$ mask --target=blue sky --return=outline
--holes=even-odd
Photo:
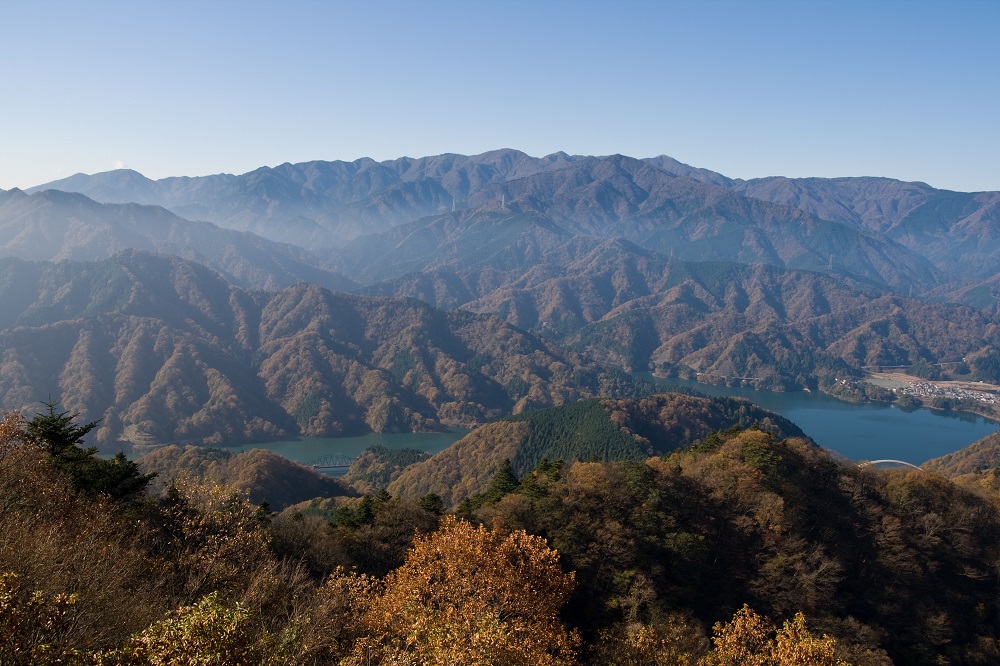
[[[733,177],[878,175],[967,191],[1000,189],[1000,1],[939,2],[871,0],[815,1],[492,1],[232,2],[222,0],[154,2],[0,0],[0,64],[0,188],[27,187],[80,172],[91,173],[127,166],[152,177],[243,172],[284,162],[476,153],[507,146],[538,156],[556,152],[644,157],[662,154]]]

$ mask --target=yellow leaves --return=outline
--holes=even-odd
[[[152,666],[228,666],[234,664],[256,664],[277,663],[270,660],[266,634],[262,637],[253,624],[249,610],[239,603],[228,607],[221,602],[215,592],[192,605],[178,609],[132,638],[123,649],[99,655],[97,659],[99,664],[140,664]]]
[[[769,651],[772,646],[769,636],[774,630],[773,625],[766,619],[744,605],[727,624],[717,623],[714,628],[714,650],[702,661],[705,666],[771,666]]]
[[[819,639],[815,637],[807,630],[803,613],[797,613],[793,620],[784,622],[782,629],[777,632],[775,639],[774,656],[779,665],[814,666],[822,666],[844,664],[835,658],[835,640],[825,635]]]

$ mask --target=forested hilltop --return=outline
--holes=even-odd
[[[564,460],[613,462],[622,461],[642,461],[652,456],[667,454],[704,438],[714,431],[733,427],[759,427],[782,436],[803,436],[802,430],[786,419],[742,399],[697,397],[675,393],[666,393],[635,400],[592,399],[561,406],[527,412],[479,427],[444,450],[423,461],[417,461],[386,481],[388,491],[410,499],[433,493],[441,497],[446,507],[451,508],[488,489],[492,479],[507,465],[508,474],[524,475],[545,461]]]
[[[1000,658],[1000,573],[1000,495],[983,484],[967,490],[932,472],[877,470],[838,461],[806,439],[739,425],[699,436],[697,426],[673,453],[617,462],[567,462],[545,458],[517,475],[509,465],[498,471],[486,491],[450,513],[435,493],[404,499],[383,490],[363,497],[320,497],[276,513],[249,503],[239,489],[200,485],[192,475],[162,480],[163,494],[150,494],[149,477],[123,458],[101,461],[83,442],[94,426],[55,409],[30,420],[10,414],[0,427],[0,650],[4,664],[123,664],[206,663],[275,664],[699,664],[993,664]],[[682,428],[694,403],[657,401],[607,407],[634,434],[659,427],[672,412]],[[572,416],[582,424],[593,420],[588,412]]]

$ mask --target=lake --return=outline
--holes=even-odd
[[[636,373],[637,376],[655,380],[662,385],[686,387],[711,396],[731,396],[744,397],[791,420],[819,445],[852,460],[895,459],[918,465],[930,459],[958,450],[1000,429],[1000,425],[977,416],[954,412],[943,412],[921,409],[908,413],[893,405],[884,403],[862,404],[847,402],[822,393],[761,391],[745,388],[708,385],[689,380],[653,378],[650,373]],[[431,453],[439,452],[466,434],[468,430],[457,429],[442,433],[367,434],[360,436],[337,438],[303,437],[293,440],[246,445],[230,449],[236,451],[264,448],[307,465],[327,456],[356,457],[370,446],[381,445],[390,448],[414,448]]]
[[[379,445],[394,449],[411,448],[433,453],[443,450],[469,432],[467,429],[456,429],[447,432],[386,434],[380,433],[371,433],[358,436],[333,438],[311,437],[301,437],[297,439],[244,445],[226,449],[237,452],[255,449],[267,449],[287,458],[308,465],[322,458],[336,456],[356,457],[369,447]],[[342,474],[347,470],[332,470],[333,475]]]
[[[650,373],[635,373],[642,377],[654,380],[661,384],[687,387],[711,396],[730,396],[743,397],[792,421],[820,446],[853,460],[895,459],[918,465],[930,459],[956,451],[1000,429],[1000,425],[974,415],[923,409],[907,412],[894,405],[883,403],[862,404],[847,402],[819,392],[771,392],[745,388],[708,385],[689,380],[653,378]]]

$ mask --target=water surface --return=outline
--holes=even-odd
[[[791,420],[821,446],[852,460],[901,460],[918,465],[930,459],[956,451],[1000,429],[999,425],[976,415],[923,409],[907,412],[894,405],[884,403],[862,404],[847,402],[822,393],[760,391],[749,388],[706,385],[690,380],[652,378],[649,372],[636,375],[652,379],[661,384],[686,387],[711,396],[731,396],[744,397]],[[356,457],[370,446],[381,445],[390,448],[415,448],[432,454],[442,450],[466,434],[468,430],[458,429],[442,433],[369,434],[351,437],[333,438],[302,437],[297,439],[232,447],[235,452],[263,448],[307,465],[327,456]]]
[[[311,437],[302,437],[290,440],[251,444],[226,448],[236,452],[257,449],[267,449],[289,459],[309,465],[322,458],[336,456],[356,457],[369,447],[379,445],[392,449],[413,448],[433,454],[446,448],[470,431],[463,429],[456,429],[446,432],[422,433],[401,433],[395,434],[373,433],[357,436],[333,438]]]
[[[690,380],[652,378],[649,372],[637,376],[655,379],[660,384],[688,387],[710,396],[733,396],[744,397],[765,408],[778,413],[796,424],[819,445],[853,460],[871,460],[888,459],[901,460],[918,465],[930,459],[956,451],[1000,429],[1000,425],[975,415],[924,409],[907,412],[894,405],[885,403],[860,404],[844,401],[822,393],[761,391],[748,388],[706,385]]]

